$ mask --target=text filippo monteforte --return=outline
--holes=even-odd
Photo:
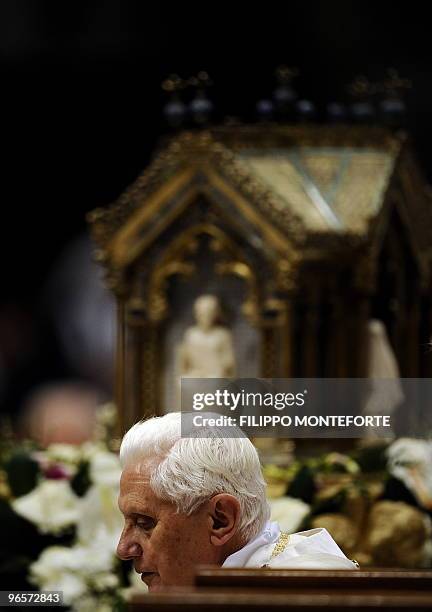
[[[391,427],[390,416],[386,415],[319,415],[296,415],[292,416],[288,415],[241,415],[238,417],[222,415],[218,416],[208,416],[204,414],[195,414],[192,419],[194,427],[265,427],[272,426],[295,427],[339,428],[350,427]]]

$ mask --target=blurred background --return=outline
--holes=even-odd
[[[167,130],[161,112],[167,98],[159,85],[170,72],[186,77],[206,69],[214,84],[211,93],[218,122],[227,116],[254,121],[256,101],[269,95],[275,86],[274,70],[280,63],[299,68],[295,88],[321,111],[330,100],[346,100],[346,86],[360,73],[374,81],[384,78],[387,67],[395,67],[402,77],[412,79],[412,88],[406,92],[408,128],[413,137],[419,163],[428,180],[432,183],[432,112],[430,24],[425,3],[407,3],[339,1],[274,3],[237,5],[233,3],[174,5],[125,0],[84,1],[4,0],[0,5],[0,46],[3,167],[0,308],[0,410],[17,420],[26,406],[42,397],[55,397],[57,386],[68,382],[64,403],[82,400],[97,403],[112,395],[112,301],[100,283],[100,272],[91,261],[85,218],[87,211],[110,204],[147,164],[159,138]]]
[[[17,444],[15,436],[0,437],[0,523],[3,527],[0,572],[9,575],[8,588],[28,588],[29,571],[33,572],[32,585],[65,590],[70,583],[70,566],[49,555],[53,544],[62,544],[71,555],[85,551],[93,566],[84,565],[77,585],[85,595],[90,575],[100,598],[100,571],[114,573],[117,577],[103,575],[107,592],[128,584],[124,568],[120,571],[114,553],[122,520],[117,510],[118,465],[114,407],[107,403],[98,417],[95,408],[114,397],[114,299],[103,286],[101,269],[93,262],[85,214],[113,203],[147,166],[159,140],[170,132],[162,112],[169,98],[160,85],[173,72],[186,79],[204,70],[210,75],[215,124],[256,121],[256,101],[271,97],[277,85],[275,70],[280,64],[297,68],[295,91],[315,105],[317,122],[325,121],[328,102],[352,103],[346,88],[359,74],[381,84],[391,66],[413,85],[404,91],[406,115],[402,122],[411,135],[418,164],[428,183],[432,185],[432,60],[430,46],[431,22],[427,3],[347,0],[240,3],[151,3],[140,0],[1,0],[0,5],[1,134],[2,160],[1,200],[0,353],[0,416],[9,417],[20,438],[31,437],[38,447]],[[274,515],[287,531],[325,525],[345,551],[366,566],[432,567],[432,442],[401,439],[388,447],[361,446],[350,456],[332,452],[315,459],[295,460],[293,442],[285,442],[277,456],[272,445],[261,447]],[[428,334],[418,327],[413,347],[398,346],[406,362],[411,350],[431,355]],[[398,378],[391,351],[384,347],[382,362]],[[95,445],[80,445],[94,435]],[[40,554],[43,562],[29,570]],[[102,609],[91,600],[88,609]],[[52,572],[55,582],[43,582]],[[185,91],[189,103],[194,91]],[[106,514],[107,494],[111,510]]]

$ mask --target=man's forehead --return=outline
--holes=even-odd
[[[120,482],[120,494],[119,501],[124,508],[131,512],[138,511],[138,507],[153,505],[156,498],[150,486],[150,471],[138,469],[136,465],[129,465],[123,469]]]
[[[128,486],[129,485],[142,485],[144,486],[149,484],[152,472],[155,467],[155,462],[148,460],[137,460],[135,461],[131,461],[126,464],[122,471],[121,480],[121,484]]]
[[[147,493],[152,494],[152,490],[150,486],[151,475],[158,464],[158,460],[154,458],[145,459],[137,458],[139,459],[129,461],[123,468],[120,481],[121,494],[133,491],[139,491],[141,496]]]

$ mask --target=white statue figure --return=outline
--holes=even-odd
[[[217,322],[220,316],[220,306],[218,298],[212,295],[202,295],[195,300],[194,307],[194,312],[196,324],[186,330],[178,352],[178,376],[192,378],[222,378],[235,376],[235,359],[231,332]]]
[[[382,321],[375,319],[370,319],[367,327],[368,335],[368,360],[367,375],[371,382],[371,390],[363,411],[364,415],[392,415],[404,399],[404,395],[401,383],[398,364],[387,335],[386,329]],[[368,430],[368,437],[373,437],[373,432]],[[395,434],[389,429],[389,437]]]

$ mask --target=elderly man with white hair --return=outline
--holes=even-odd
[[[122,470],[119,506],[126,522],[116,551],[123,560],[132,560],[135,569],[152,592],[163,590],[172,586],[192,584],[196,566],[204,564],[226,567],[328,569],[355,569],[355,564],[346,557],[325,529],[315,529],[295,534],[282,533],[275,522],[269,522],[269,507],[265,493],[265,485],[257,452],[248,437],[223,437],[223,430],[216,428],[209,429],[198,437],[181,437],[181,413],[171,413],[135,424],[124,436],[120,451]]]

